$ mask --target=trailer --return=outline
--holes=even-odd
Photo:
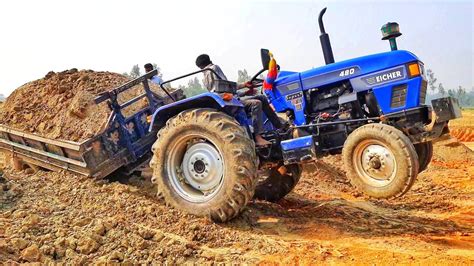
[[[107,121],[97,135],[80,142],[64,140],[49,139],[36,134],[23,132],[0,124],[0,147],[12,160],[15,168],[20,169],[27,167],[35,169],[39,167],[54,171],[64,170],[88,177],[103,178],[119,169],[125,173],[130,174],[141,167],[145,166],[149,160],[152,145],[156,139],[156,131],[149,130],[152,114],[160,107],[171,101],[183,98],[182,90],[176,90],[171,93],[163,88],[169,98],[163,98],[151,90],[148,83],[149,78],[157,74],[157,69],[146,74],[116,88],[98,95],[94,100],[96,104],[107,101],[110,111]],[[140,95],[121,104],[117,102],[118,95],[139,84],[143,84],[144,91]],[[127,118],[122,113],[123,109],[139,101],[145,98],[148,104]]]

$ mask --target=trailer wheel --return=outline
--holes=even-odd
[[[377,198],[386,198],[399,197],[408,191],[413,184],[418,173],[419,166],[418,157],[414,147],[408,137],[404,135],[401,131],[391,126],[383,124],[369,124],[360,127],[351,133],[348,137],[343,148],[343,160],[351,183],[368,195]]]
[[[157,139],[152,149],[153,155],[150,164],[153,170],[152,182],[156,184],[158,189],[158,196],[163,197],[166,203],[192,214],[199,216],[206,216],[217,222],[225,222],[239,214],[253,196],[256,183],[257,162],[254,143],[243,128],[230,116],[212,109],[193,109],[182,112],[169,120],[166,124],[158,133]]]
[[[432,158],[433,154],[433,146],[432,142],[426,142],[424,143],[419,143],[414,145],[416,151],[419,159],[419,173],[420,173],[425,170],[428,166]]]
[[[301,166],[297,165],[290,165],[286,166],[278,166],[267,170],[261,174],[256,186],[254,198],[268,201],[272,202],[276,202],[283,198],[292,191],[298,182],[301,176],[302,171]],[[279,167],[284,167],[283,170],[286,173],[281,173],[282,169]]]

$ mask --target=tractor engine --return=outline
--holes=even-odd
[[[333,114],[337,113],[340,109],[339,103],[338,102],[338,98],[345,93],[349,91],[350,85],[347,83],[343,83],[336,86],[332,85],[331,87],[327,87],[310,89],[308,93],[309,97],[308,102],[310,103],[311,113],[324,113]]]
[[[310,89],[305,94],[307,103],[308,103],[306,112],[308,116],[308,124],[313,126],[307,128],[308,133],[318,136],[319,147],[323,148],[318,152],[338,153],[342,147],[347,136],[347,128],[344,124],[338,123],[330,124],[334,122],[356,118],[361,116],[362,109],[359,101],[352,103],[339,104],[339,98],[344,95],[353,92],[349,82],[345,81],[336,84]],[[324,126],[319,125],[324,124]]]

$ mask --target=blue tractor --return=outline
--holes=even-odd
[[[281,71],[267,49],[261,49],[262,69],[251,80],[256,85],[263,85],[265,94],[275,109],[288,125],[286,129],[275,129],[268,123],[262,136],[273,144],[265,147],[255,148],[251,123],[236,93],[236,84],[222,79],[216,81],[212,92],[182,99],[178,91],[169,94],[164,84],[209,70],[204,69],[164,82],[161,87],[169,97],[164,99],[149,88],[148,79],[157,74],[156,70],[95,97],[95,104],[108,103],[111,112],[106,123],[98,134],[82,142],[55,140],[0,125],[0,148],[9,155],[15,168],[28,167],[70,171],[80,175],[96,178],[103,178],[117,171],[129,174],[149,164],[153,171],[152,180],[156,185],[160,195],[168,204],[196,215],[209,217],[215,221],[224,222],[238,215],[252,198],[274,201],[280,200],[294,188],[301,176],[303,164],[315,161],[325,155],[341,153],[349,177],[352,183],[367,195],[377,198],[389,198],[401,196],[412,186],[419,172],[424,171],[431,160],[433,149],[432,141],[447,132],[447,121],[460,117],[460,109],[456,100],[448,97],[432,101],[432,107],[425,105],[427,83],[422,62],[410,52],[397,50],[395,39],[400,35],[397,23],[388,23],[382,27],[384,38],[390,41],[392,51],[335,63],[328,36],[324,30],[322,19],[325,9],[319,15],[320,37],[326,65],[303,72]],[[118,95],[139,84],[143,84],[144,93],[124,103],[118,102]],[[147,105],[126,118],[123,109],[142,101],[146,99]],[[268,70],[266,80],[257,77]]]
[[[401,35],[397,23],[388,23],[382,27],[383,38],[390,41],[391,51],[338,62],[334,60],[328,35],[324,30],[322,18],[326,9],[319,14],[320,38],[326,65],[302,72],[279,71],[275,80],[270,77],[265,80],[273,86],[263,91],[275,109],[289,124],[288,130],[275,130],[269,123],[263,137],[273,143],[268,147],[255,149],[250,122],[235,94],[235,83],[222,80],[216,83],[214,91],[189,98],[161,107],[155,112],[151,130],[158,130],[158,136],[153,148],[153,157],[150,165],[154,170],[153,179],[165,200],[175,206],[197,215],[209,215],[215,220],[224,221],[235,216],[252,197],[272,201],[280,200],[296,186],[301,174],[301,165],[329,154],[342,154],[347,174],[353,184],[367,195],[377,198],[389,198],[401,196],[413,185],[418,174],[428,166],[433,152],[432,141],[447,132],[448,120],[460,117],[460,109],[456,100],[448,97],[434,100],[431,107],[425,104],[427,84],[423,63],[411,52],[397,50],[395,38]],[[261,85],[264,81],[257,76],[268,70],[272,57],[268,50],[261,49],[262,69],[251,79],[254,84]],[[201,70],[169,81],[175,80],[209,70]]]

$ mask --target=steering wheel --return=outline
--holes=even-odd
[[[252,87],[259,87],[263,85],[264,80],[257,77],[265,71],[267,70],[263,69],[258,72],[251,78],[249,82],[254,86]]]
[[[258,87],[263,86],[263,84],[264,80],[257,77],[261,74],[267,70],[268,69],[263,69],[258,72],[251,78],[249,82],[251,82],[251,83],[254,87]],[[277,63],[277,69],[279,72],[280,68],[280,67]]]

